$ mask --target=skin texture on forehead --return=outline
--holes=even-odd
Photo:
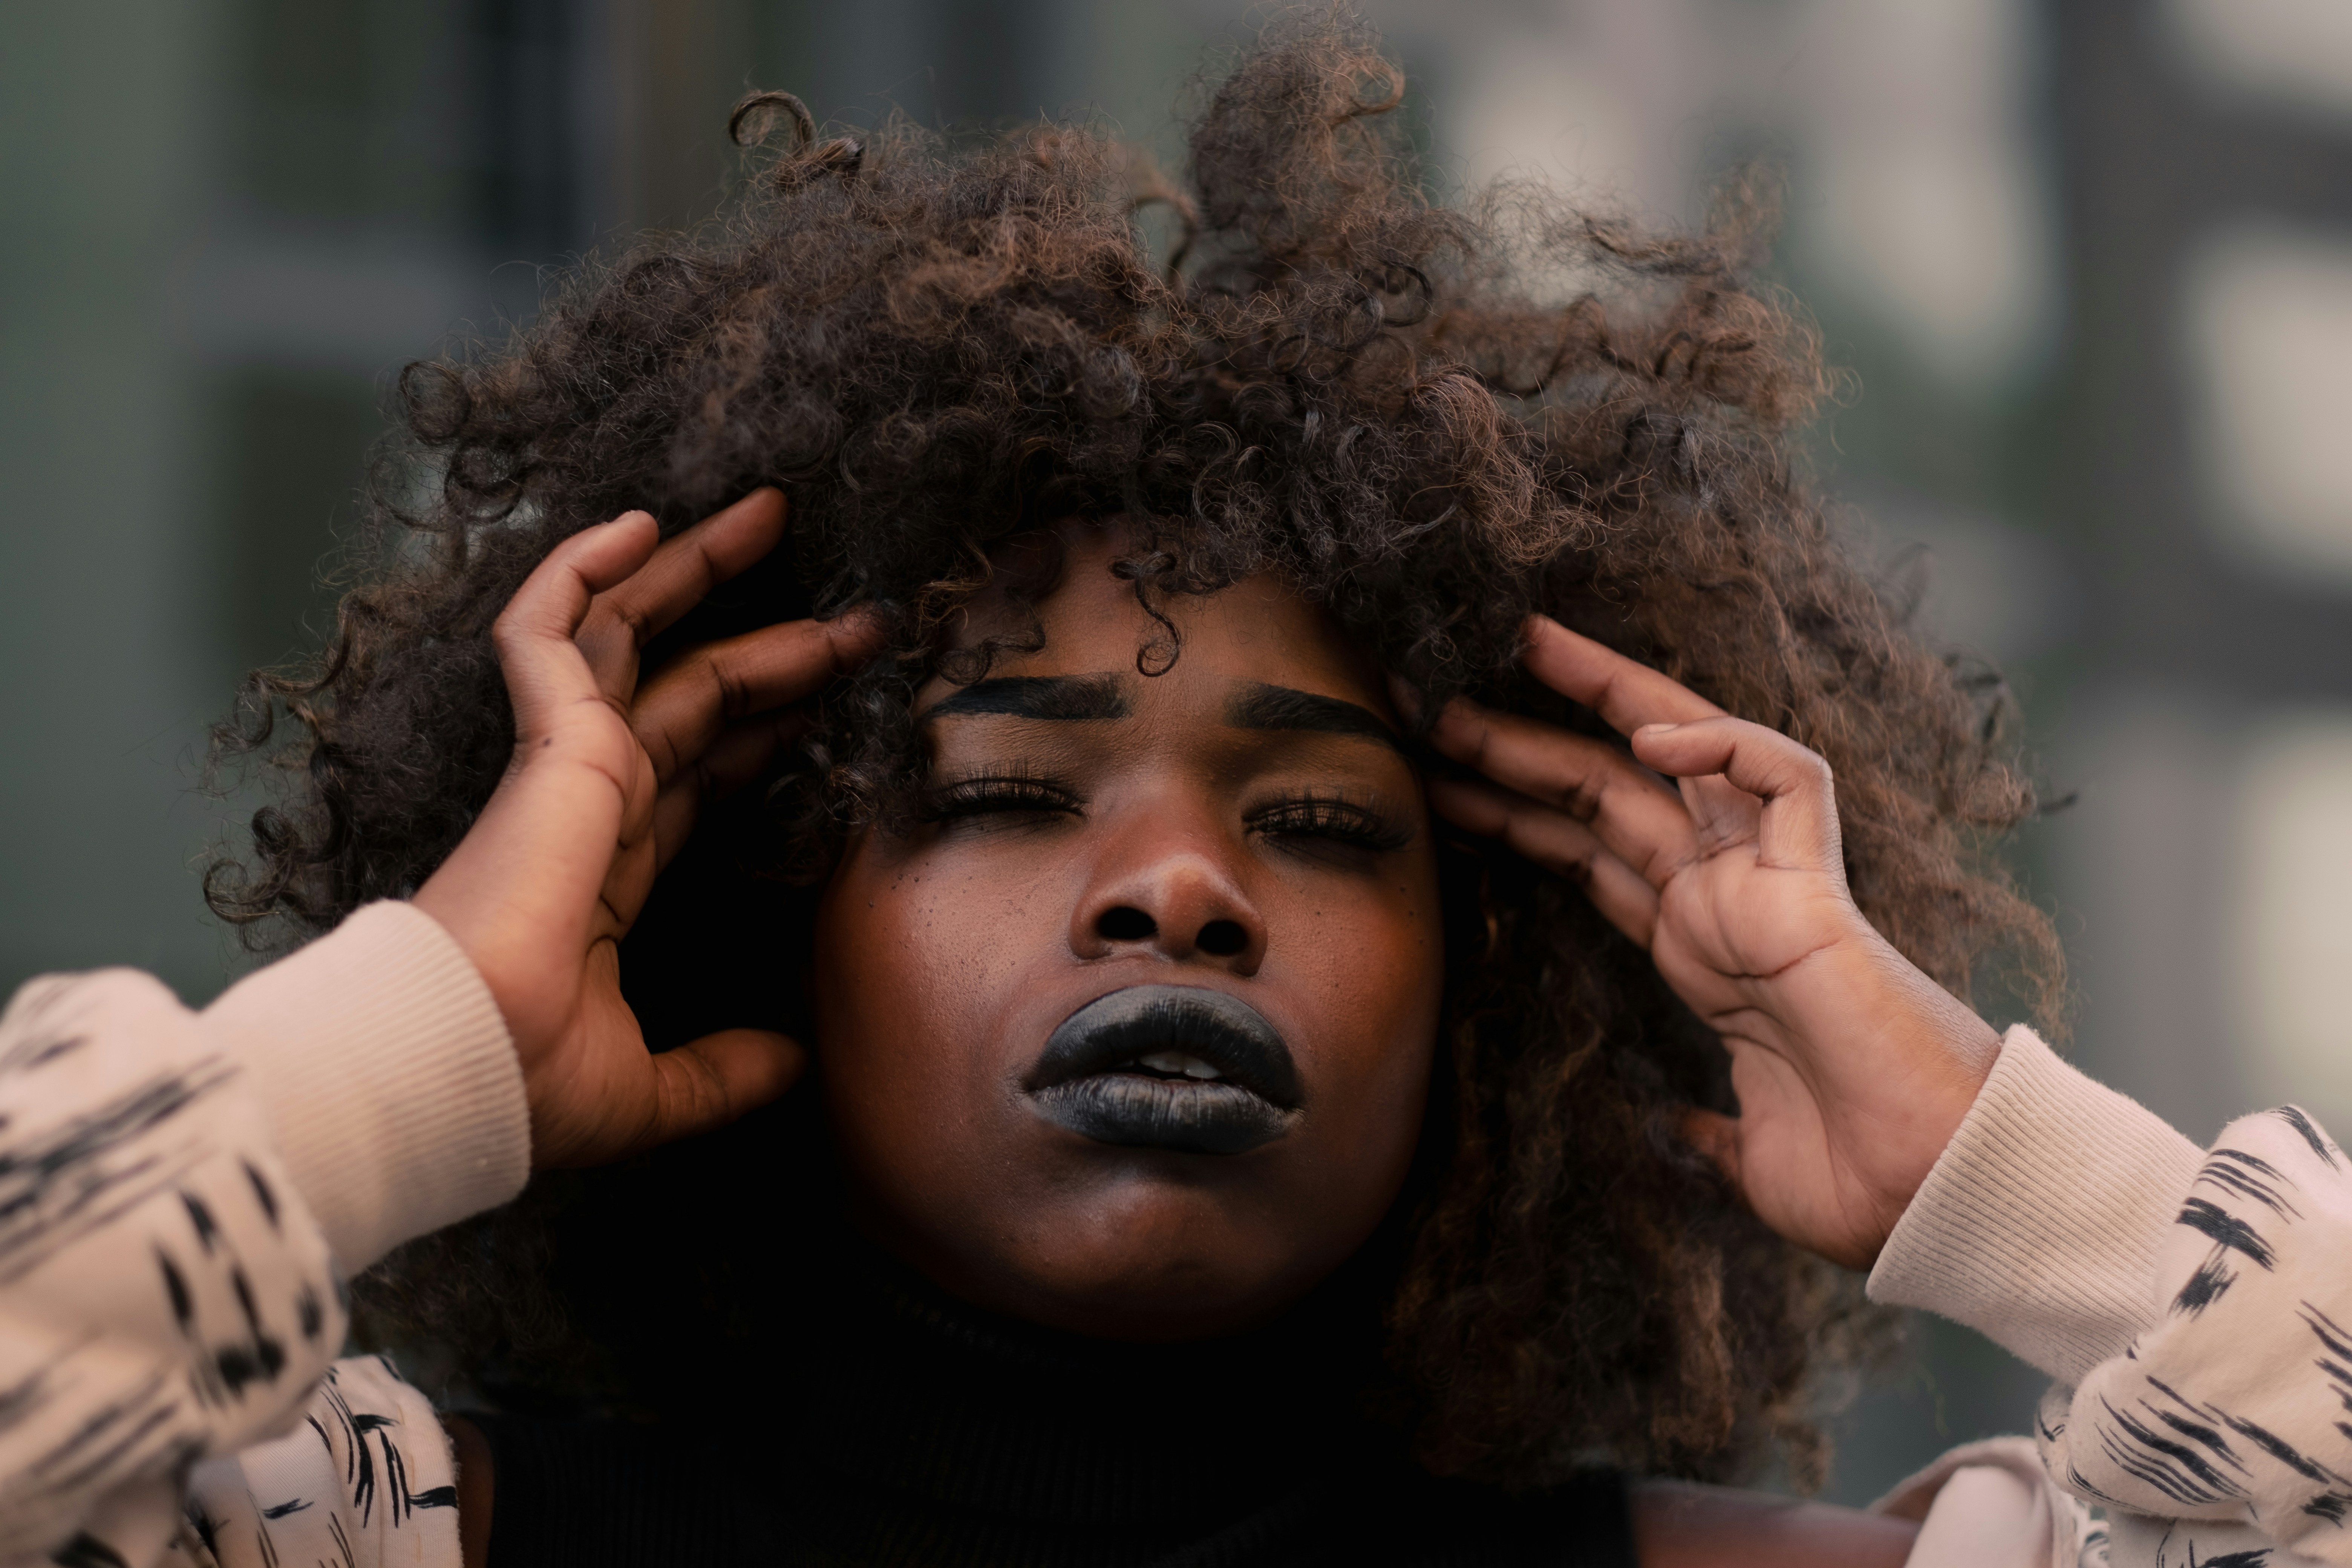
[[[818,1061],[859,1221],[886,1246],[966,1300],[1055,1327],[1118,1338],[1196,1338],[1261,1321],[1305,1294],[1360,1246],[1396,1198],[1420,1134],[1437,1026],[1444,961],[1434,856],[1420,778],[1402,753],[1380,671],[1314,606],[1271,576],[1165,605],[1182,653],[1164,675],[1138,674],[1136,651],[1165,633],[1109,568],[1126,546],[1118,525],[1069,524],[1058,531],[1067,552],[1058,585],[1034,606],[1043,646],[997,657],[982,683],[932,682],[918,699],[931,763],[924,822],[901,834],[872,829],[853,843],[827,889],[815,953]],[[1286,1135],[1242,1154],[1211,1154],[1101,1143],[1044,1118],[1024,1086],[1051,1032],[1081,1005],[1145,983],[1202,987],[1243,999],[1276,1026],[1296,1059],[1303,1100]],[[1011,630],[1024,613],[1001,595],[974,604],[961,641]],[[955,814],[976,790],[985,809]]]

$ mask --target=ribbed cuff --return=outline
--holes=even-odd
[[[1992,1072],[1959,1128],[1895,1229],[1868,1280],[1870,1298],[1887,1304],[1925,1308],[1979,1330],[2033,1365],[2070,1384],[2116,1353],[2157,1317],[2154,1279],[2158,1250],[2201,1164],[2202,1152],[2152,1113],[2063,1063],[2029,1028],[2011,1028]]]
[[[519,1062],[495,1000],[460,947],[432,918],[405,902],[385,901],[362,908],[331,934],[232,987],[201,1016],[208,1030],[245,1068],[268,1116],[287,1168],[320,1224],[341,1268],[355,1273],[401,1242],[511,1199],[529,1177],[529,1114]]]

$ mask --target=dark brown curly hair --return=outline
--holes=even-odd
[[[284,798],[252,819],[253,855],[215,867],[207,894],[226,918],[321,932],[366,900],[409,894],[466,832],[509,759],[510,717],[487,632],[514,587],[560,539],[632,507],[675,531],[757,485],[781,484],[792,501],[792,543],[665,637],[664,648],[794,615],[878,606],[890,651],[824,698],[818,730],[772,779],[709,822],[625,947],[629,992],[656,1047],[724,1024],[800,1019],[787,951],[806,952],[806,880],[909,789],[920,762],[910,698],[940,666],[943,620],[988,580],[992,548],[1072,514],[1126,515],[1137,543],[1121,567],[1146,607],[1276,572],[1435,706],[1456,693],[1606,732],[1514,669],[1521,619],[1538,608],[1815,749],[1833,765],[1854,897],[1892,943],[1957,994],[2004,952],[2042,1004],[2056,994],[2052,929],[1983,855],[2033,804],[2000,742],[1998,686],[1928,649],[1837,542],[1797,472],[1791,439],[1829,387],[1811,328],[1749,278],[1762,255],[1764,206],[1738,184],[1703,235],[1657,237],[1519,188],[1439,205],[1395,121],[1403,79],[1360,23],[1324,11],[1279,23],[1205,99],[1181,190],[1083,125],[953,141],[903,124],[824,140],[796,99],[755,94],[736,116],[754,176],[720,222],[580,269],[510,344],[404,374],[404,430],[373,485],[379,570],[345,599],[332,649],[306,675],[259,677],[225,743],[288,763]],[[1490,847],[1454,847],[1449,1015],[1421,1177],[1400,1205],[1380,1284],[1387,1369],[1425,1464],[1515,1484],[1598,1457],[1647,1470],[1729,1476],[1780,1435],[1807,1474],[1806,1374],[1853,1338],[1857,1293],[1765,1232],[1672,1131],[1678,1105],[1730,1103],[1721,1047],[1576,891]],[[599,1178],[536,1187],[516,1208],[418,1245],[361,1287],[380,1321],[459,1342],[476,1375],[544,1389],[576,1373],[585,1341],[675,1382],[680,1363],[629,1360],[649,1315],[757,1336],[740,1279],[717,1275],[709,1192],[776,1193],[779,1147],[822,1148],[800,1094],[748,1126]],[[1155,202],[1176,216],[1172,257],[1155,261],[1139,209]],[[1181,656],[1171,627],[1137,656],[1147,675]]]

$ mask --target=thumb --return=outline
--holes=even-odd
[[[716,1129],[780,1097],[801,1078],[808,1062],[805,1048],[787,1036],[767,1030],[732,1028],[704,1036],[681,1047],[655,1055],[655,1113],[642,1147],[649,1147]]]
[[[1680,1130],[1685,1142],[1713,1163],[1734,1190],[1745,1196],[1739,1153],[1740,1123],[1738,1118],[1694,1107],[1686,1109],[1681,1115]]]

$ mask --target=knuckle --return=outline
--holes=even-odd
[[[600,615],[641,647],[652,636],[651,621],[645,606],[627,596],[600,595],[591,616]]]
[[[1491,720],[1482,715],[1475,716],[1450,707],[1441,721],[1443,729],[1451,732],[1462,760],[1484,772],[1489,761],[1495,739],[1495,728]]]
[[[1587,775],[1574,780],[1559,794],[1558,800],[1560,809],[1580,824],[1590,825],[1600,816],[1610,790],[1606,776]]]
[[[730,719],[740,717],[751,710],[754,701],[754,692],[740,670],[728,668],[714,659],[707,662],[707,673],[720,710]]]
[[[845,614],[830,621],[817,623],[832,675],[842,676],[850,673],[864,658],[872,643],[877,640],[875,624],[864,617]]]
[[[726,1078],[702,1052],[695,1052],[688,1063],[688,1091],[691,1111],[698,1120],[715,1120],[725,1117],[731,1101],[730,1089]]]

